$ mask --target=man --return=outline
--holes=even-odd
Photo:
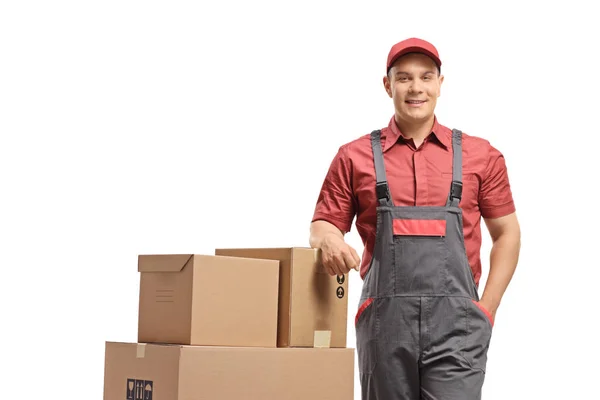
[[[331,275],[342,275],[356,268],[364,281],[355,323],[362,398],[366,400],[469,400],[480,399],[495,314],[516,267],[520,248],[520,231],[503,155],[486,140],[447,128],[436,121],[435,108],[443,80],[439,53],[432,44],[417,38],[411,38],[395,44],[389,51],[383,83],[387,94],[393,101],[395,112],[388,125],[341,146],[332,162],[319,195],[310,230],[310,246],[321,250],[322,262]],[[480,275],[481,218],[483,218],[493,242],[488,279],[481,298],[478,293]],[[355,250],[343,240],[355,216],[357,229],[365,246],[362,261]]]

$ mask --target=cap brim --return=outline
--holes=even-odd
[[[428,50],[422,47],[416,46],[411,46],[413,47],[408,47],[400,51],[391,59],[387,68],[388,73],[395,62],[401,57],[407,54],[412,53],[418,53],[426,55],[434,61],[438,68],[441,68],[441,60],[434,54]]]

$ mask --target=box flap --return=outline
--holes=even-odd
[[[293,248],[285,247],[256,247],[252,248],[215,248],[215,255],[254,258],[277,260],[283,261],[291,259]]]
[[[177,255],[138,255],[138,272],[177,272],[181,271],[194,255],[192,254],[181,254]]]

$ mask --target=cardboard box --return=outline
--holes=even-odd
[[[290,248],[274,248],[216,249],[215,255],[279,260],[281,264],[279,286],[278,347],[346,347],[348,302],[348,285],[347,276],[331,276],[326,272],[319,259],[319,252],[315,249],[299,247]]]
[[[106,342],[105,350],[104,400],[269,400],[273,399],[298,400],[316,399],[339,400],[352,400],[354,393],[354,349],[287,348],[215,347]]]
[[[138,343],[162,343],[196,345],[276,347],[279,268],[279,263],[272,260],[248,259],[210,255],[140,255],[138,259],[138,269],[140,273],[140,288],[138,326]]]

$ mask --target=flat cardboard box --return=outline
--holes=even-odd
[[[215,250],[215,255],[262,259],[279,260],[281,264],[279,286],[278,347],[346,347],[348,303],[348,279],[347,275],[337,277],[328,275],[320,261],[320,252],[316,249],[301,247],[289,248],[220,248]]]
[[[138,342],[196,345],[272,347],[277,345],[277,322],[279,263],[272,260],[249,259],[209,255],[180,254],[176,255],[139,255],[138,260],[138,270],[140,274],[140,286],[138,328]]]
[[[354,394],[354,349],[305,348],[214,347],[106,342],[105,353],[104,400],[305,400],[309,399],[330,400],[351,400]]]

